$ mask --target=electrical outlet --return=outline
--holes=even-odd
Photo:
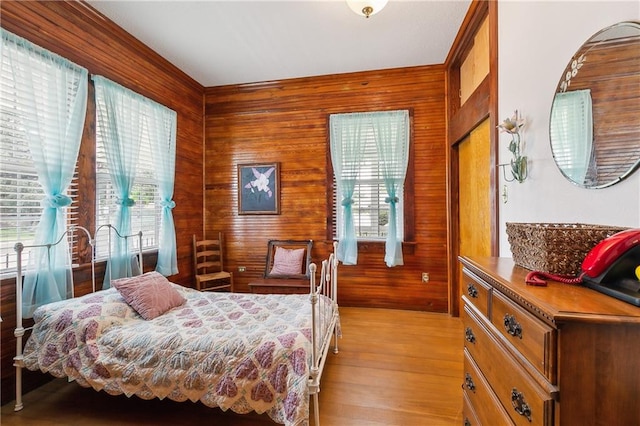
[[[424,283],[428,283],[429,281],[429,273],[425,272],[423,272],[421,278],[422,282]]]
[[[246,271],[246,267],[244,266],[239,266],[238,268],[238,272],[244,272]]]

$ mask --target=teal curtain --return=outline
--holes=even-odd
[[[135,179],[144,122],[144,103],[141,96],[101,76],[92,76],[95,85],[96,107],[96,120],[104,139],[104,145],[111,181],[117,194],[117,207],[115,220],[112,224],[119,233],[124,236],[131,234],[131,208],[135,205],[135,201],[131,198],[131,189]],[[132,276],[132,264],[129,243],[129,239],[115,238],[112,241],[112,253],[103,284],[103,289],[109,288],[111,279]]]
[[[159,236],[158,258],[156,267],[156,271],[166,276],[178,274],[176,240],[174,222],[172,213],[175,203],[172,199],[174,190],[177,118],[176,112],[149,100],[149,128],[151,148],[160,198],[161,198],[162,212]]]
[[[59,241],[66,228],[66,208],[72,201],[66,194],[72,179],[79,150],[86,113],[88,85],[88,71],[69,61],[8,32],[3,29],[1,50],[2,78],[11,78],[15,91],[22,93],[25,109],[15,112],[15,120],[25,133],[31,154],[45,197],[41,202],[42,212],[35,233],[34,245],[46,247],[35,248],[30,254],[23,289],[23,317],[30,318],[37,306],[67,298],[72,292],[71,262],[67,240],[63,238],[60,243],[49,248],[45,246]]]
[[[339,194],[342,198],[341,203],[343,219],[342,224],[342,229],[338,230],[338,246],[336,255],[339,261],[346,265],[357,265],[357,242],[352,210],[353,197],[365,145],[364,140],[361,136],[365,114],[361,113],[330,115],[330,145],[332,164]]]
[[[409,116],[407,110],[389,112],[371,113],[370,118],[380,163],[380,169],[387,193],[385,202],[389,203],[389,227],[385,247],[385,262],[388,267],[403,265],[402,240],[399,236],[397,228],[397,210],[396,205],[399,200],[397,196],[399,189],[403,187],[408,163],[409,151]]]
[[[586,184],[589,177],[589,172],[595,169],[595,156],[593,150],[593,119],[591,94],[589,89],[564,92],[556,94],[553,102],[550,123],[550,133],[555,161],[564,174],[575,183]]]

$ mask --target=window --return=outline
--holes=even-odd
[[[364,113],[334,114],[329,116],[331,168],[334,181],[333,219],[333,237],[339,240],[337,255],[339,260],[345,264],[357,265],[357,240],[385,241],[385,263],[390,267],[403,264],[402,243],[405,238],[405,182],[409,171],[410,141],[410,127],[409,110]]]
[[[37,94],[37,103],[41,106],[39,120],[46,121],[47,113],[55,115],[58,99],[45,88],[52,86],[52,74],[56,74],[56,66],[60,66],[59,72],[65,72],[65,68],[53,54],[3,30],[0,83],[0,273],[8,273],[14,271],[16,266],[16,255],[13,245],[20,240],[25,246],[35,244],[36,230],[42,211],[41,201],[45,197],[30,150],[28,138],[28,128],[35,118],[29,112],[34,110],[30,103],[34,101],[33,91]],[[66,208],[67,225],[77,224],[77,205],[76,200],[78,184],[77,173],[75,173],[66,195],[70,197],[73,203]],[[33,77],[33,87],[18,83],[13,72],[13,66],[29,71]],[[39,126],[43,139],[56,140],[58,137],[55,126]],[[72,93],[75,82],[69,77],[69,91]],[[25,262],[28,258],[29,252],[25,250]],[[78,261],[74,252],[73,261]]]
[[[152,165],[151,150],[148,138],[144,138],[140,148],[140,152],[137,167],[136,177],[131,190],[131,198],[135,201],[135,205],[131,208],[131,229],[133,233],[143,231],[142,249],[157,249],[161,210],[157,185],[154,177]],[[96,229],[102,225],[111,224],[118,208],[116,192],[109,173],[103,138],[98,130],[96,140]],[[97,257],[106,257],[108,251],[107,240],[103,238],[98,238],[96,247]],[[133,249],[137,249],[138,239],[133,239]]]
[[[593,182],[597,176],[593,143],[593,119],[591,94],[589,89],[557,93],[554,99],[551,113],[550,126],[550,136],[552,143],[553,156],[559,168],[570,180],[581,185],[587,185]]]
[[[7,272],[16,267],[16,258],[14,250],[14,244],[19,241],[26,245],[33,244],[36,229],[41,213],[40,200],[44,197],[44,193],[38,181],[37,175],[24,133],[20,123],[20,117],[12,103],[17,100],[8,98],[4,94],[0,99],[0,245],[1,261],[0,270]]]
[[[359,165],[359,176],[354,191],[352,208],[356,238],[360,240],[385,240],[388,234],[390,214],[389,203],[385,202],[387,194],[378,156],[376,145],[372,130],[368,129],[362,136],[365,143],[365,149]],[[398,238],[403,239],[404,222],[403,207],[404,203],[400,202],[397,206],[397,220]],[[334,177],[334,202],[336,206],[341,206],[342,192],[338,186]],[[344,218],[344,209],[338,208],[336,212],[335,222],[338,229],[342,229]],[[404,192],[404,184],[397,193],[397,197],[402,201]],[[338,238],[337,234],[333,236]]]
[[[38,224],[42,210],[40,203],[44,196],[27,143],[16,127],[16,121],[6,111],[6,98],[1,98],[0,103],[0,184],[0,272],[13,272],[16,266],[16,254],[14,248],[14,244],[19,241],[26,245],[34,245],[35,229]],[[67,222],[68,226],[78,223],[77,193],[78,183],[77,173],[75,173],[67,194],[73,201],[71,205],[67,207]],[[73,263],[77,263],[77,254],[74,250],[72,254]],[[70,240],[69,243],[72,247],[74,242]]]
[[[360,143],[359,154],[351,164],[346,165],[345,169],[357,170],[357,176],[352,198],[352,208],[356,238],[360,240],[384,240],[388,234],[390,214],[390,204],[386,201],[388,197],[382,167],[382,163],[376,143],[373,125],[365,120],[372,114],[388,114],[382,113],[334,114],[330,117],[364,120],[363,125],[341,134],[345,140],[357,132]],[[334,171],[335,167],[330,163],[333,198],[332,219],[332,238],[340,238],[344,220],[344,209],[342,208],[343,188],[336,180]],[[399,201],[396,205],[396,217],[397,235],[400,240],[404,240],[405,222],[404,206],[405,192],[404,180],[399,186],[396,195]],[[409,123],[407,119],[399,130],[409,138],[410,134]],[[412,174],[412,166],[408,169]],[[348,126],[353,124],[340,123]],[[335,132],[332,137],[336,136]]]
[[[130,143],[122,145],[131,150],[139,149],[135,169],[135,177],[130,191],[129,196],[135,203],[130,209],[131,217],[131,233],[143,232],[142,250],[158,249],[159,237],[162,207],[160,201],[158,186],[154,171],[153,159],[151,149],[151,139],[144,108],[139,108],[139,105],[123,102],[122,105],[126,105],[137,109],[134,113],[138,119],[133,121],[131,126],[125,126],[117,130],[128,134],[128,140],[139,140],[140,144],[137,148]],[[106,224],[115,224],[114,219],[120,207],[119,194],[110,174],[105,141],[112,130],[113,123],[106,119],[98,119],[96,129],[96,228]],[[106,257],[108,252],[107,239],[99,237],[96,249],[97,257]],[[96,90],[96,109],[106,108],[104,99],[101,91]],[[133,249],[137,249],[138,240],[132,239]]]

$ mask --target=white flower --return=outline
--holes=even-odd
[[[267,192],[269,191],[269,179],[263,174],[259,174],[258,178],[255,180],[251,181],[251,185],[256,188],[257,188],[258,191],[262,191]]]
[[[505,132],[513,135],[519,133],[520,129],[524,126],[525,122],[523,118],[519,115],[517,109],[511,118],[506,118],[502,123],[497,126],[502,132]]]
[[[252,168],[253,175],[256,179],[251,181],[245,185],[245,188],[250,189],[252,193],[255,193],[254,189],[258,191],[266,192],[270,198],[273,194],[272,190],[269,188],[270,180],[269,178],[275,169],[273,167],[261,174],[256,168]]]

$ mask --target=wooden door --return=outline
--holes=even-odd
[[[487,119],[482,122],[465,138],[458,144],[459,209],[459,225],[459,254],[465,256],[491,256],[492,252],[491,217],[493,210],[491,206],[491,140],[489,120]],[[461,268],[458,269],[458,281],[460,285],[460,292],[464,292],[466,287],[462,279]]]

